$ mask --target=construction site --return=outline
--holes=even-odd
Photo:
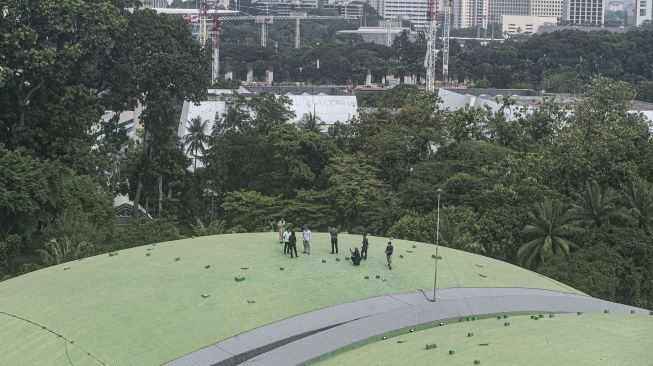
[[[240,8],[236,10],[219,9],[216,1],[210,6],[206,0],[197,1],[197,9],[152,8],[159,13],[183,17],[188,23],[200,44],[211,50],[212,62],[211,76],[214,83],[220,79],[233,80],[235,76],[232,70],[221,71],[221,36],[222,28],[225,23],[254,23],[260,25],[259,33],[260,47],[266,47],[277,44],[269,36],[269,27],[273,24],[283,22],[294,22],[294,48],[299,49],[302,45],[302,22],[309,21],[331,22],[335,21],[358,22],[360,15],[341,14],[328,16],[320,15],[310,15],[305,12],[292,13],[288,15],[249,15]],[[375,78],[369,72],[365,80],[353,80],[354,87],[382,89],[401,83],[416,85],[434,93],[439,85],[449,85],[449,53],[451,18],[451,0],[439,1],[429,0],[427,5],[426,24],[423,30],[426,36],[427,48],[424,60],[424,78],[417,74],[399,76],[390,74]],[[257,75],[249,68],[246,77],[240,80],[245,85],[275,85],[272,68],[268,70],[262,75]],[[392,22],[383,22],[380,27],[370,29],[366,32],[381,32],[386,46],[390,46],[394,37],[403,30],[410,33],[411,29],[391,28]],[[338,85],[344,88],[352,89],[352,85]],[[441,73],[435,71],[441,63]],[[318,70],[320,60],[316,60]],[[343,33],[354,31],[343,31]]]

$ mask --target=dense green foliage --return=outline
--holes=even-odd
[[[548,102],[532,113],[524,113],[511,122],[504,113],[472,108],[452,112],[437,110],[437,98],[408,89],[402,102],[397,99],[374,112],[364,113],[349,125],[335,125],[326,135],[284,123],[290,116],[282,111],[287,100],[266,95],[247,101],[241,99],[227,115],[221,117],[210,137],[203,167],[197,169],[197,184],[209,188],[216,196],[198,198],[198,209],[203,223],[219,218],[218,228],[224,231],[274,230],[277,218],[284,217],[292,228],[307,225],[322,231],[330,224],[351,231],[436,243],[438,189],[441,189],[440,244],[516,263],[544,273],[597,296],[644,306],[651,306],[651,278],[648,250],[652,250],[650,231],[653,214],[653,188],[648,182],[650,141],[648,121],[627,111],[634,93],[626,83],[596,77],[582,99],[567,108]],[[592,278],[613,284],[603,287]],[[594,255],[592,247],[603,252],[600,256]]]
[[[190,176],[187,170],[188,160],[180,149],[176,131],[175,105],[182,99],[198,100],[204,98],[209,82],[209,55],[194,42],[187,26],[179,19],[162,16],[147,10],[127,11],[136,1],[109,0],[87,1],[78,0],[40,1],[7,0],[0,5],[0,169],[0,279],[20,274],[44,265],[55,264],[107,250],[112,244],[121,246],[171,238],[175,235],[152,235],[153,231],[166,233],[165,225],[155,221],[126,234],[114,228],[113,196],[125,174],[138,177],[141,182],[135,185],[146,199],[161,196],[153,193],[156,180],[162,188],[171,189]],[[105,110],[121,111],[130,110],[139,103],[145,106],[143,137],[123,159],[120,151],[127,138],[114,119],[102,124],[98,123]],[[147,235],[148,239],[137,239],[135,233]],[[170,191],[168,197],[173,200],[176,192]],[[168,224],[178,234],[176,225]]]
[[[653,102],[653,30],[637,29],[625,33],[589,32],[570,30],[509,39],[502,43],[495,42],[483,45],[476,41],[466,41],[464,47],[455,40],[451,40],[449,75],[452,80],[467,81],[478,87],[515,88],[531,88],[553,92],[580,93],[593,76],[600,75],[629,82],[635,89],[638,99]],[[396,38],[391,47],[362,43],[362,39],[341,37],[323,38],[316,33],[299,49],[294,49],[290,40],[280,42],[277,48],[259,46],[254,27],[250,33],[234,32],[227,26],[221,53],[223,69],[233,71],[237,79],[244,80],[247,70],[251,68],[260,78],[269,67],[275,71],[275,80],[287,82],[303,81],[322,84],[337,83],[363,84],[369,69],[375,82],[380,82],[382,75],[393,74],[397,76],[412,75],[424,78],[423,60],[426,48],[423,35],[418,33],[413,41],[405,33]],[[282,25],[288,29],[278,35],[290,36],[294,32],[289,25]],[[332,31],[349,28],[341,24],[339,28],[334,24]],[[306,25],[308,31],[322,28]],[[238,29],[252,25],[233,25]],[[441,67],[436,67],[436,72],[440,73]],[[251,33],[250,38],[244,36]]]

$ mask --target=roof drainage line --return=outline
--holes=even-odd
[[[211,346],[214,346],[218,348],[223,352],[224,352],[233,356],[237,356],[237,354],[235,354],[226,350],[219,345],[219,343],[216,343]]]
[[[215,347],[226,353],[230,354],[232,356],[216,362],[207,361],[206,365],[215,366],[234,366],[247,361],[250,359],[295,341],[344,324],[348,322],[335,323],[328,326],[302,333],[294,335],[290,337],[278,340],[274,342],[268,343],[241,353],[234,353],[226,350],[220,346],[220,342],[212,344],[204,348]],[[165,363],[165,365],[185,365],[183,358],[195,352],[192,352]],[[349,320],[352,321],[359,320],[359,318]]]
[[[255,348],[241,354],[237,354],[230,358],[213,364],[210,366],[234,366],[247,361],[255,357],[285,345],[306,337],[343,325],[348,322],[334,324],[329,326],[295,335],[284,339]],[[352,321],[360,319],[360,318],[349,320]]]
[[[395,294],[389,294],[387,296],[404,304],[408,306],[414,306],[413,304],[409,303],[398,298],[393,295]],[[422,291],[424,294],[424,291],[420,289],[418,290]],[[372,314],[369,315],[365,317],[368,317],[372,315]],[[428,297],[427,298],[428,300]]]
[[[2,314],[11,317],[33,325],[38,327],[58,337],[63,339],[66,343],[66,356],[68,356],[67,346],[68,342],[81,350],[100,364],[106,366],[105,362],[96,357],[82,347],[76,344],[61,334],[54,331],[40,324],[25,318],[9,313],[0,310],[0,314]],[[72,365],[69,357],[68,359]]]
[[[543,275],[539,273],[532,271],[530,272],[534,273],[539,276],[544,278],[553,283],[564,288],[568,291],[570,291],[566,293],[575,293],[573,292],[575,289],[561,282],[555,280],[549,277]]]
[[[489,297],[494,301],[496,307],[503,313],[504,309],[494,295]],[[482,287],[485,289],[489,288],[485,279],[487,275],[480,273],[478,273],[484,286]],[[470,267],[473,267],[472,264],[469,259],[468,256],[463,256],[463,257]],[[484,268],[482,265],[480,268]],[[474,264],[476,265],[474,266],[480,266],[478,265]]]
[[[447,260],[446,262],[450,270],[450,272],[458,285],[458,288],[462,288],[458,279],[451,265],[450,261]],[[465,295],[462,295],[462,298],[466,305],[473,317],[474,316],[475,316],[474,312]],[[433,298],[434,302],[437,302],[437,298]],[[486,288],[488,287],[484,287],[482,288]],[[436,260],[437,262],[437,257]]]

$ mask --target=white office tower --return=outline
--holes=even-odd
[[[565,0],[563,7],[563,15],[565,19],[573,24],[586,25],[602,25],[604,21],[604,0]]]
[[[530,0],[489,0],[489,21],[496,23],[501,23],[501,15],[530,15]]]
[[[373,8],[375,9],[377,13],[381,16],[383,16],[384,10],[384,0],[368,0],[368,4]]]
[[[652,11],[653,5],[653,0],[635,0],[635,20],[634,25],[638,26],[642,25],[645,21],[653,21],[653,15]]]
[[[481,27],[486,28],[488,23],[489,9],[489,0],[452,0],[452,24],[453,28],[460,28]]]
[[[529,15],[535,16],[546,17],[550,17],[563,18],[563,0],[530,0],[530,6]],[[599,0],[599,2],[606,1],[604,0]]]
[[[425,28],[427,25],[427,8],[428,0],[384,0],[384,7],[383,16],[384,20],[409,20],[415,28]]]

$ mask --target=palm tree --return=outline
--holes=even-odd
[[[610,188],[603,191],[597,182],[586,182],[584,191],[576,194],[576,200],[571,206],[570,213],[575,224],[585,227],[592,227],[609,226],[616,219],[623,218],[627,215],[618,210],[616,204],[619,196]]]
[[[634,180],[626,187],[621,192],[621,196],[624,206],[626,206],[628,213],[635,221],[639,228],[643,229],[649,236],[653,231],[653,189],[649,183],[643,180]]]
[[[196,170],[198,156],[198,152],[201,152],[203,157],[206,149],[204,145],[208,142],[208,138],[205,132],[209,121],[208,120],[202,121],[201,117],[198,116],[190,120],[190,125],[187,130],[188,132],[184,137],[184,145],[187,146],[187,152],[191,154],[194,158],[194,170]]]
[[[316,132],[321,132],[320,126],[323,124],[321,119],[314,113],[309,112],[309,113],[303,115],[299,122],[297,123],[299,127],[305,130]]]
[[[225,224],[224,220],[214,220],[207,226],[203,223],[201,219],[197,218],[197,225],[193,225],[192,227],[196,236],[200,237],[205,236],[223,234],[226,232],[225,228]]]
[[[94,246],[84,241],[75,243],[69,237],[65,237],[60,241],[54,238],[45,244],[45,249],[38,249],[37,252],[41,257],[44,264],[49,266],[63,263],[87,257],[94,254],[95,250]]]
[[[546,259],[559,254],[566,255],[575,244],[570,239],[573,233],[573,229],[570,224],[571,218],[565,205],[559,202],[547,200],[537,205],[534,211],[529,214],[531,223],[524,227],[523,232],[528,241],[521,246],[517,253],[517,258],[520,264],[531,267],[538,263],[546,262]]]

